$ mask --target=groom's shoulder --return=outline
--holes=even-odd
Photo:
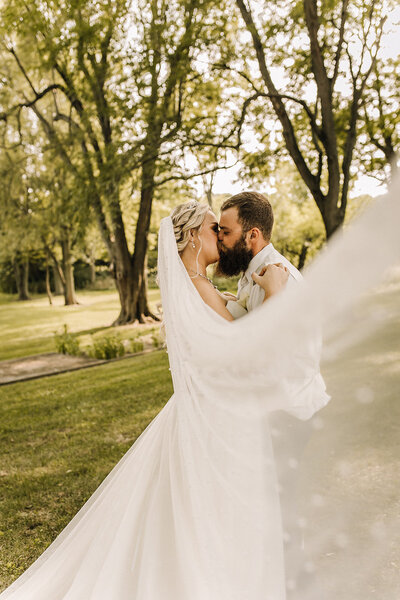
[[[282,254],[281,254],[274,246],[273,251],[274,262],[280,262],[289,269],[290,273],[297,279],[302,279],[302,275],[300,271]]]

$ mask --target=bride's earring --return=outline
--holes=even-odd
[[[194,241],[192,244],[192,248],[195,249],[196,247]]]

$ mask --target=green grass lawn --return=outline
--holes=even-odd
[[[28,382],[18,383],[0,388],[0,590],[5,587],[31,564],[65,526],[167,401],[173,393],[166,352],[157,352],[93,368]]]
[[[22,302],[15,300],[15,296],[0,294],[0,360],[3,360],[43,353],[56,351],[54,340],[54,333],[62,330],[63,324],[67,324],[69,331],[74,332],[90,333],[109,328],[118,315],[119,311],[119,303],[117,291],[82,291],[77,294],[80,304],[75,306],[63,306],[63,297],[55,297],[53,306],[49,305],[47,297],[43,296]],[[149,290],[150,305],[154,309],[160,297],[159,289]],[[120,330],[123,334],[123,328],[113,328],[113,332]]]

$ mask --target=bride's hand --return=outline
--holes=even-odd
[[[253,280],[265,290],[265,300],[277,293],[286,285],[289,275],[288,269],[281,263],[277,263],[275,264],[270,264],[262,268],[259,275],[255,271],[252,275]]]
[[[224,302],[233,301],[237,301],[237,296],[229,292],[225,292],[219,292],[220,296],[226,301]]]

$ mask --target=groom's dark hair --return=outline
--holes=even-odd
[[[243,228],[244,233],[255,227],[259,228],[265,240],[269,241],[271,236],[274,220],[272,208],[270,203],[264,195],[256,192],[249,191],[239,193],[227,199],[223,204],[221,208],[221,212],[236,206],[238,213],[238,219]]]

